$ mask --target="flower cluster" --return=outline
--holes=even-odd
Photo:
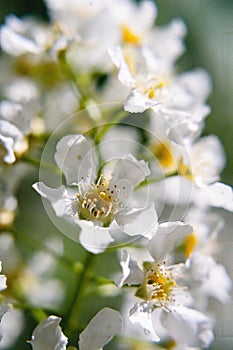
[[[158,11],[154,2],[147,0],[137,3],[132,0],[68,1],[45,0],[50,19],[46,23],[33,17],[18,18],[9,14],[0,29],[2,53],[0,61],[2,67],[0,137],[0,251],[4,274],[0,275],[0,311],[1,331],[0,349],[7,349],[22,340],[24,327],[30,328],[31,340],[27,343],[34,350],[96,350],[101,349],[113,339],[117,349],[150,349],[153,343],[153,349],[207,349],[214,340],[216,315],[209,301],[211,297],[221,303],[231,302],[232,281],[225,268],[219,261],[221,246],[219,236],[225,224],[218,208],[233,212],[232,188],[219,180],[226,162],[223,146],[216,135],[203,136],[205,120],[212,110],[207,102],[213,85],[208,73],[202,67],[180,72],[177,61],[185,51],[184,38],[187,32],[185,23],[178,18],[165,25],[156,25]],[[40,205],[36,192],[40,195],[51,224]],[[33,167],[39,170],[36,176]]]

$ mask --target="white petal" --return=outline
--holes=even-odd
[[[149,242],[147,247],[152,257],[154,258],[155,262],[163,261],[166,257],[178,243],[182,241],[182,240],[186,235],[191,234],[193,230],[191,226],[178,221],[176,222],[168,222],[160,224],[157,231],[155,235]]]
[[[202,313],[193,309],[190,309],[183,306],[180,306],[175,308],[172,312],[168,312],[164,311],[162,315],[162,322],[163,326],[167,328],[169,334],[173,339],[179,343],[191,346],[196,347],[200,346],[205,348],[209,346],[213,339],[211,320],[206,316]]]
[[[5,149],[6,153],[3,158],[4,161],[9,164],[13,164],[15,162],[16,158],[14,154],[14,148],[13,150],[14,144],[14,142],[12,138],[3,136],[4,135],[0,135],[0,143],[2,144]]]
[[[133,188],[140,184],[141,182],[145,180],[146,176],[150,175],[150,170],[147,163],[143,160],[138,161],[133,155],[129,154],[123,158],[118,160],[115,165],[113,171],[112,175],[111,184],[114,185],[118,183],[119,181],[124,180],[128,181]]]
[[[148,335],[149,339],[153,340],[154,341],[159,341],[160,339],[157,334],[156,334],[153,326],[152,317],[152,312],[151,305],[147,302],[141,302],[143,303],[138,303],[134,305],[134,307],[130,310],[130,314],[129,318],[132,323],[135,324],[140,324],[142,328],[143,328],[146,335]]]
[[[2,320],[2,318],[6,312],[8,312],[10,309],[8,305],[7,304],[4,304],[0,305],[0,324]],[[0,342],[1,340],[4,335],[5,334],[1,334],[0,332]]]
[[[222,208],[232,212],[233,210],[233,195],[232,188],[229,186],[219,182],[215,183],[207,186],[196,191],[194,200],[197,205],[204,206],[210,206]]]
[[[120,264],[122,268],[122,272],[115,280],[116,285],[121,288],[123,284],[132,285],[137,285],[141,283],[142,283],[144,275],[142,271],[138,266],[135,260],[132,259],[127,251],[125,249],[121,251],[121,253]]]
[[[220,301],[220,302],[225,303],[229,302],[231,298],[230,293],[232,289],[232,282],[229,276],[226,271],[225,267],[221,265],[216,263],[214,267],[211,269],[209,274],[208,279],[202,289],[203,293],[208,294],[208,295],[213,297]]]
[[[198,98],[199,100],[204,102],[208,97],[211,91],[212,87],[212,85],[210,77],[204,69],[198,68],[191,71],[183,73],[179,76],[179,81],[182,85],[186,87],[187,90],[191,92],[191,94]]]
[[[232,287],[232,282],[225,269],[221,264],[216,263],[212,256],[206,255],[196,251],[191,256],[189,260],[189,271],[191,279],[198,287],[197,291],[203,296],[201,297],[207,298],[211,296],[223,303],[229,302],[230,298],[230,294]]]
[[[96,314],[92,319],[84,330],[80,335],[79,342],[79,350],[97,350],[102,349],[105,344],[109,343],[112,338],[117,334],[121,332],[122,322],[121,316],[120,316],[119,312],[109,308],[105,307]]]
[[[128,66],[124,58],[121,47],[118,46],[108,47],[108,52],[113,62],[118,69],[119,70],[118,74],[118,78],[120,82],[124,85],[129,86],[134,86],[135,84],[135,80],[131,74]]]
[[[176,206],[177,205],[181,205],[188,206],[190,203],[194,190],[194,186],[193,182],[183,177],[179,176],[173,176],[168,178],[164,180],[165,189],[165,193],[166,203],[168,203],[172,205],[175,210]]]
[[[6,281],[7,279],[5,275],[0,275],[0,291],[1,291],[7,288]]]
[[[63,185],[56,189],[55,188],[51,188],[47,186],[43,183],[42,182],[38,182],[32,185],[32,187],[44,198],[45,198],[49,200],[57,216],[62,217],[69,217],[73,216],[73,208],[72,206],[73,200],[68,197],[67,191],[65,187]]]
[[[151,204],[150,207],[137,209],[133,209],[129,211],[122,211],[116,215],[116,220],[120,227],[122,231],[131,236],[141,235],[147,238],[151,238],[154,234],[156,232],[157,220],[158,219],[156,211],[153,204]]]
[[[131,113],[141,113],[145,111],[151,107],[154,107],[158,105],[158,102],[154,100],[148,98],[144,95],[139,92],[138,90],[134,89],[127,98],[127,99],[124,106],[125,111],[127,111]]]
[[[60,326],[59,326],[61,319],[61,318],[54,316],[49,316],[49,317],[40,323],[34,330],[32,335],[32,339],[30,342],[32,346],[33,350],[66,350],[66,346],[68,342],[67,337],[63,334]]]
[[[62,138],[58,143],[56,148],[55,159],[56,163],[62,170],[66,178],[67,184],[70,185],[76,184],[80,181],[82,177],[85,177],[86,181],[93,182],[95,178],[96,174],[96,167],[95,162],[93,156],[93,146],[91,142],[87,140],[84,136],[80,135],[70,135]]]
[[[220,172],[222,171],[225,165],[225,156],[224,152],[223,147],[219,139],[214,135],[210,135],[205,137],[200,138],[199,141],[195,142],[190,151],[190,156],[192,171],[194,175],[196,184],[200,187],[204,187],[206,185],[214,182],[218,180]]]
[[[18,337],[19,337],[25,326],[24,320],[23,311],[18,309],[9,309],[7,305],[5,305],[5,310],[8,311],[4,317],[1,323],[0,328],[0,341],[1,339],[0,345],[1,349],[12,349],[15,345]],[[0,313],[1,315],[1,310]],[[1,338],[2,335],[2,340]]]
[[[7,26],[3,26],[1,30],[1,45],[3,50],[9,54],[14,56],[18,56],[23,54],[26,53],[30,53],[37,54],[41,52],[42,51],[32,40],[27,38],[11,29],[11,28]]]
[[[11,138],[15,141],[14,142],[20,141],[20,140],[23,136],[22,132],[13,124],[5,120],[0,120],[0,134],[3,136]]]
[[[106,249],[111,242],[113,242],[113,238],[110,236],[108,228],[104,228],[93,224],[92,222],[83,220],[77,220],[78,224],[81,228],[81,232],[79,238],[80,242],[85,249],[95,254],[97,254],[101,253],[106,250]]]
[[[183,42],[183,38],[186,33],[186,26],[184,22],[180,19],[174,19],[169,23],[155,28],[155,32],[152,38],[153,40],[153,48],[156,54],[164,62],[168,62],[166,63],[171,65],[185,50],[185,46]]]
[[[2,318],[6,312],[8,312],[10,309],[8,305],[7,304],[4,304],[0,305],[0,323],[2,319]]]
[[[105,161],[112,159],[123,158],[127,154],[135,152],[140,144],[139,140],[139,136],[138,132],[134,129],[130,127],[126,126],[114,126],[114,128],[111,128],[109,132],[107,132],[99,146],[101,151],[101,155]]]

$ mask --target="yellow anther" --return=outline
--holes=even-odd
[[[190,168],[187,164],[184,163],[183,159],[180,159],[178,163],[178,171],[179,175],[180,175],[190,180],[193,180],[193,176]]]
[[[141,43],[141,37],[132,32],[130,28],[125,25],[122,25],[122,39],[124,43],[126,43],[135,45],[139,46]]]
[[[185,257],[186,255],[187,259],[193,251],[195,246],[196,246],[197,243],[197,239],[195,234],[193,233],[191,234],[186,236],[184,242]]]

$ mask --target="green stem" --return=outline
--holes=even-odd
[[[68,336],[72,334],[74,329],[77,328],[79,322],[78,318],[84,295],[84,293],[85,287],[89,278],[90,272],[94,259],[95,255],[89,252],[86,252],[86,256],[84,261],[83,264],[84,268],[79,276],[74,294],[68,309],[65,316],[64,317],[63,328]]]
[[[146,179],[139,184],[135,189],[136,190],[148,185],[159,182],[160,181],[161,181],[170,177],[178,175],[178,174],[179,173],[175,172],[173,173],[172,173],[164,177],[158,178],[150,178]]]
[[[73,82],[77,90],[78,95],[81,95],[81,101],[85,102],[86,101],[89,99],[86,91],[84,91],[83,87],[79,82],[76,75],[71,68],[68,62],[67,61],[66,55],[66,51],[64,50],[59,53],[59,61],[62,69],[65,75],[69,80]]]

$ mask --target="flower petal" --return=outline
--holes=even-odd
[[[205,305],[209,296],[215,298],[224,304],[230,300],[230,293],[232,289],[232,282],[225,269],[221,264],[216,263],[212,256],[203,254],[203,253],[197,251],[193,252],[189,260],[189,273],[193,286],[195,290],[195,294],[199,304],[202,298]]]
[[[6,153],[3,158],[6,163],[11,164],[16,160],[14,153],[14,147],[16,143],[17,142],[18,142],[23,138],[23,134],[21,132],[16,126],[9,122],[5,120],[0,120],[0,143],[2,143],[4,148],[5,148]]]
[[[68,197],[67,191],[65,187],[63,185],[56,189],[55,188],[51,188],[47,186],[43,183],[42,182],[38,182],[32,185],[32,187],[44,198],[48,199],[50,202],[57,216],[62,217],[69,217],[73,216],[73,200]]]
[[[93,182],[95,178],[96,174],[96,165],[94,159],[92,150],[93,146],[91,142],[87,140],[84,136],[80,135],[69,135],[62,138],[58,143],[56,148],[55,159],[56,163],[62,170],[65,176],[68,185],[72,185],[76,184],[80,181],[82,177],[85,177],[86,181]]]
[[[145,180],[146,176],[150,175],[150,170],[147,163],[143,160],[138,161],[133,155],[130,154],[118,160],[115,165],[112,174],[111,184],[115,185],[116,184],[120,181],[124,180],[128,181],[131,185],[133,187],[135,187]]]
[[[82,220],[83,221],[79,220],[77,222],[78,224],[81,228],[81,232],[79,238],[81,245],[87,250],[95,254],[97,254],[101,253],[106,250],[106,249],[111,242],[113,242],[113,238],[110,236],[108,228],[104,228],[96,225],[95,226],[93,222]]]
[[[134,305],[134,307],[130,310],[130,314],[129,318],[132,323],[135,324],[140,324],[143,328],[145,333],[151,340],[156,341],[156,342],[160,340],[154,329],[152,319],[152,310],[151,306],[149,302],[141,302],[143,303],[138,303]]]
[[[14,144],[14,142],[12,138],[3,136],[4,135],[0,135],[0,144],[2,144],[5,149],[6,154],[4,155],[3,159],[6,163],[11,164],[13,164],[15,162],[16,158],[14,154],[14,148],[13,150]]]
[[[169,334],[173,339],[179,343],[190,346],[197,347],[202,347],[207,348],[213,340],[213,334],[211,328],[212,328],[211,321],[209,318],[199,311],[182,306],[174,308],[173,312],[168,312],[164,311],[162,315],[162,323],[166,328]]]
[[[131,87],[135,85],[135,80],[131,74],[130,70],[124,58],[122,50],[120,46],[113,46],[108,48],[108,52],[113,62],[118,69],[118,78],[120,82],[124,85],[129,86]]]
[[[131,236],[141,235],[147,238],[151,238],[154,234],[156,232],[157,220],[158,219],[156,211],[153,204],[151,204],[150,207],[137,209],[131,209],[133,210],[119,212],[116,216],[117,223],[121,226],[121,230],[127,234]]]
[[[156,262],[162,261],[171,251],[186,235],[190,234],[193,230],[191,226],[178,221],[176,222],[168,222],[160,224],[157,231],[155,235],[149,242],[147,247],[148,247],[149,252]]]
[[[102,349],[104,345],[108,343],[115,335],[121,332],[122,322],[121,316],[118,311],[105,307],[96,314],[92,319],[84,330],[80,335],[79,340],[79,350],[97,350]]]
[[[186,34],[186,26],[182,19],[176,18],[167,24],[156,27],[156,29],[152,37],[153,43],[153,49],[156,54],[163,62],[167,62],[168,65],[173,65],[176,59],[185,51],[185,47],[183,41],[183,39]]]
[[[196,191],[194,200],[197,205],[204,206],[210,206],[222,208],[232,212],[233,210],[233,195],[232,188],[229,186],[219,182],[215,183],[207,186]]]
[[[32,339],[30,342],[32,346],[33,350],[66,350],[66,346],[68,342],[67,338],[63,333],[60,326],[59,325],[61,321],[61,318],[54,316],[49,316],[49,317],[41,322],[34,330],[32,335]]]
[[[10,309],[8,305],[4,303],[1,305],[0,306],[0,322],[1,324],[2,318],[6,312],[8,312]],[[3,336],[0,332],[0,342]]]
[[[132,259],[131,258],[128,252],[125,249],[121,251],[120,264],[122,268],[122,272],[115,280],[116,285],[121,288],[123,284],[132,285],[137,285],[141,283],[142,283],[144,275],[142,271],[138,266],[136,261]]]
[[[6,304],[2,304],[0,307],[0,323],[2,319],[2,318],[6,312],[8,312],[10,309],[8,305]]]
[[[7,288],[6,280],[7,280],[6,276],[4,275],[0,275],[0,291],[1,291]]]
[[[147,98],[146,96],[142,94],[136,89],[135,89],[131,91],[131,92],[127,98],[127,99],[124,106],[125,111],[127,111],[131,113],[141,113],[152,107],[154,107],[159,104],[158,103],[157,101]]]
[[[14,56],[18,56],[27,53],[39,54],[42,50],[31,40],[16,32],[13,29],[6,25],[4,25],[1,30],[1,45],[3,50],[9,54]]]
[[[212,89],[212,83],[210,77],[206,71],[204,69],[200,68],[196,68],[196,69],[186,72],[182,73],[179,77],[178,79],[181,84],[193,95],[199,100],[204,102],[208,97]]]

